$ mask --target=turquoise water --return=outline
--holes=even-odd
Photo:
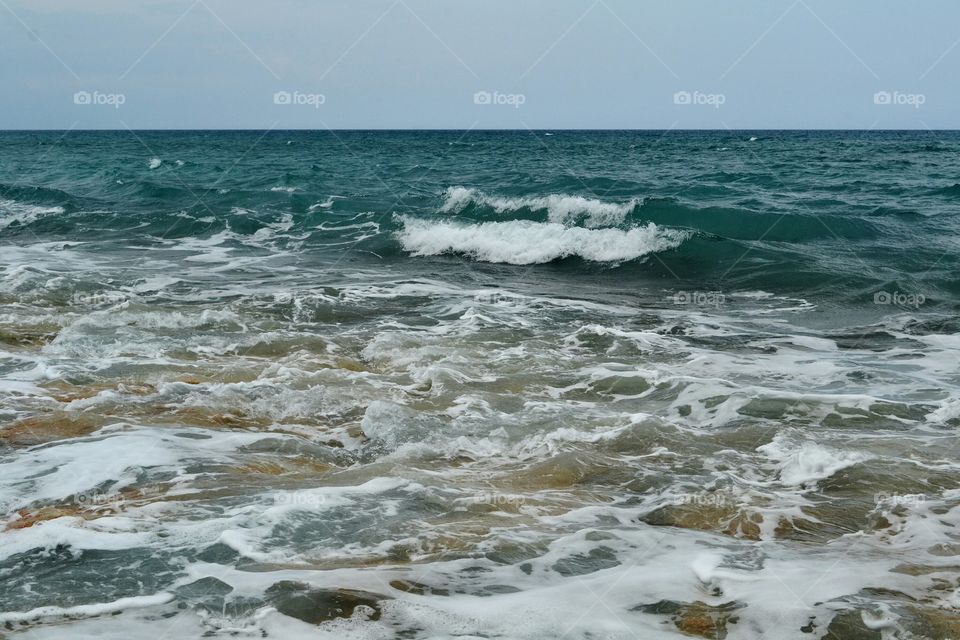
[[[0,620],[23,637],[155,637],[158,624],[172,637],[223,636],[409,638],[486,637],[512,638],[811,637],[956,637],[958,499],[958,231],[960,207],[960,134],[949,132],[272,132],[0,132],[0,446]]]
[[[269,132],[185,133],[73,132],[58,142],[59,133],[6,133],[1,136],[0,194],[13,209],[4,216],[4,236],[14,242],[36,239],[84,241],[82,252],[123,261],[125,250],[162,248],[179,239],[205,240],[228,233],[218,247],[261,255],[287,253],[299,264],[313,268],[349,267],[419,271],[441,268],[471,277],[459,256],[475,262],[540,264],[567,257],[543,269],[545,277],[581,281],[585,274],[607,283],[636,283],[641,294],[651,287],[754,287],[777,293],[806,293],[856,305],[873,288],[915,289],[941,300],[958,293],[952,239],[960,196],[960,137],[952,133],[829,133],[563,132],[550,136],[536,133],[452,132],[372,133]],[[523,251],[537,244],[537,228],[514,226],[519,221],[624,230],[651,224],[688,233],[686,240],[658,247],[648,242],[627,243],[623,251],[577,260],[578,249],[601,243],[587,239],[540,253]],[[461,226],[500,222],[516,242],[494,256],[475,243],[431,242],[430,226],[442,220]],[[539,274],[514,269],[484,267],[499,277],[524,281]],[[427,230],[404,247],[404,229]],[[424,260],[409,255],[418,250],[449,256]],[[498,230],[489,226],[478,231],[493,240]]]

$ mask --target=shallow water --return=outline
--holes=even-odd
[[[951,638],[960,636],[960,523],[957,227],[960,135],[907,133],[421,133],[51,133],[0,133],[0,608],[0,619],[17,637],[164,637],[497,638]]]

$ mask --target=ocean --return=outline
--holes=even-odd
[[[960,132],[308,131],[0,132],[0,632],[19,638],[501,638],[536,639],[783,638],[960,638],[960,442]]]

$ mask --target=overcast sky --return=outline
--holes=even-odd
[[[879,0],[270,0],[0,0],[0,81],[3,87],[0,116],[1,129],[134,128],[814,128],[960,128],[960,3],[955,0],[896,1]]]

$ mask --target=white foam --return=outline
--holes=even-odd
[[[130,288],[134,293],[153,293],[175,284],[182,280],[168,275],[160,275],[147,278],[144,278],[135,285]]]
[[[898,561],[892,557],[861,565],[853,551],[861,540],[840,541],[833,553],[810,557],[775,541],[765,545],[697,532],[666,533],[660,529],[637,524],[633,510],[598,505],[541,520],[559,530],[543,551],[527,561],[525,571],[476,558],[435,562],[430,566],[383,566],[371,569],[245,571],[211,565],[191,567],[187,581],[211,575],[231,585],[237,594],[254,595],[278,580],[301,580],[318,589],[347,588],[389,595],[393,599],[381,602],[383,619],[393,622],[388,628],[360,616],[306,628],[266,607],[254,616],[265,629],[279,630],[272,625],[283,624],[282,637],[299,638],[301,632],[311,637],[348,638],[390,638],[398,623],[416,624],[425,637],[584,638],[596,637],[649,640],[668,637],[683,637],[663,615],[637,612],[637,606],[661,601],[747,604],[739,613],[738,638],[803,637],[799,630],[815,615],[822,626],[836,613],[833,602],[879,584],[908,590],[914,578],[889,573]],[[556,563],[584,557],[601,548],[616,561],[612,566],[581,575],[562,575]],[[392,588],[392,580],[412,579],[444,587],[466,586],[468,593],[414,595]],[[517,591],[479,597],[468,592],[486,585],[511,585]],[[601,529],[593,528],[602,520],[622,523]],[[533,542],[538,537],[531,531],[522,540]],[[470,579],[463,575],[472,568]]]
[[[318,202],[312,205],[308,209],[308,211],[312,212],[318,209],[328,209],[332,208],[335,202],[335,196],[330,196],[327,200],[322,202]]]
[[[808,441],[797,445],[792,443],[787,436],[779,435],[771,442],[756,449],[775,462],[778,469],[780,482],[786,485],[797,486],[816,482],[830,477],[841,470],[871,459],[871,456],[860,452],[839,450]]]
[[[243,328],[242,318],[230,309],[205,309],[197,313],[186,313],[177,311],[142,312],[120,308],[103,311],[95,311],[83,317],[61,333],[60,342],[64,342],[70,331],[84,327],[113,327],[136,326],[148,329],[197,328],[214,325]]]
[[[960,399],[950,399],[942,401],[939,408],[929,413],[926,417],[928,422],[941,424],[954,419],[960,418]]]
[[[26,553],[36,549],[53,549],[58,547],[82,550],[116,551],[146,546],[157,539],[154,531],[125,531],[120,518],[104,517],[89,521],[77,516],[61,516],[49,520],[38,522],[32,526],[3,532],[0,548],[0,559],[5,560],[18,554]]]
[[[627,230],[613,229],[589,229],[570,227],[555,223],[540,223],[528,221],[493,222],[470,224],[433,221],[401,216],[403,229],[396,234],[403,248],[418,256],[438,255],[448,253],[464,254],[481,261],[521,265],[546,263],[554,260],[576,256],[593,262],[623,262],[637,259],[649,254],[674,249],[690,236],[687,232],[661,228],[652,223]]]
[[[21,452],[15,457],[0,461],[0,504],[8,513],[39,501],[59,501],[97,489],[106,483],[112,483],[113,491],[134,484],[144,469],[157,468],[179,468],[187,460],[229,460],[229,454],[244,445],[271,437],[267,434],[216,432],[180,429],[176,434],[162,430],[130,429],[117,425],[85,439],[67,440]],[[196,436],[192,438],[176,437],[188,432]]]
[[[59,617],[80,617],[97,616],[137,608],[151,607],[164,604],[173,599],[171,594],[161,592],[154,595],[122,598],[112,602],[66,607],[46,606],[37,608],[24,612],[0,613],[0,622],[6,623],[27,622],[40,618]]]
[[[57,206],[50,207],[18,202],[13,200],[0,199],[0,229],[5,228],[15,223],[26,225],[36,220],[41,217],[53,214],[62,214],[66,211],[63,207]]]
[[[149,169],[153,170],[159,168],[163,163],[162,159],[158,158],[152,158],[148,164]]]
[[[873,455],[884,464],[918,465],[943,474],[956,468],[947,450],[949,434],[924,423],[959,416],[954,377],[957,344],[951,336],[910,338],[928,345],[881,352],[846,348],[785,316],[756,318],[721,309],[638,309],[632,297],[594,295],[605,304],[577,299],[574,286],[545,298],[534,286],[515,292],[499,281],[477,289],[372,272],[353,275],[363,284],[312,282],[296,293],[349,309],[406,309],[410,313],[379,315],[364,325],[325,323],[301,342],[297,327],[262,318],[249,308],[292,285],[278,278],[248,287],[246,279],[194,294],[209,303],[231,290],[241,299],[224,305],[145,307],[135,302],[108,312],[37,314],[37,307],[9,305],[0,316],[2,324],[66,326],[55,341],[31,352],[10,345],[2,357],[1,401],[19,415],[47,408],[105,416],[149,416],[150,429],[115,425],[90,436],[7,450],[0,460],[0,505],[32,511],[45,504],[71,504],[74,491],[113,492],[172,481],[168,499],[125,501],[118,515],[52,518],[0,533],[0,557],[62,546],[77,550],[147,549],[177,560],[218,541],[270,567],[252,571],[183,560],[191,579],[215,575],[244,596],[256,597],[278,580],[302,580],[318,588],[354,588],[390,595],[381,621],[343,620],[310,626],[265,607],[250,617],[187,609],[170,619],[180,636],[229,635],[227,628],[246,629],[237,636],[388,638],[415,624],[423,637],[638,638],[680,637],[668,617],[636,611],[637,605],[666,601],[744,604],[730,638],[794,637],[814,613],[820,633],[834,613],[875,587],[947,603],[955,594],[927,590],[931,577],[889,571],[902,561],[930,564],[947,575],[956,557],[926,554],[956,531],[958,491],[908,500],[895,494],[876,507],[894,526],[876,533],[851,517],[834,537],[831,513],[811,533],[832,536],[826,544],[807,545],[783,536],[787,520],[812,522],[810,487]],[[722,481],[727,502],[761,517],[759,542],[675,527],[648,527],[642,518],[679,493],[708,487]],[[95,620],[47,620],[23,630],[24,637],[153,637],[159,617],[174,611],[169,603]],[[176,409],[192,407],[262,419],[276,431],[245,434],[172,425]],[[39,380],[99,376],[112,384],[97,396],[61,403]],[[4,270],[4,278],[55,280],[63,252],[16,254],[16,263],[45,266]],[[323,465],[330,458],[358,461],[327,476],[324,472],[261,474],[247,464],[277,460],[284,469],[314,459]],[[558,561],[592,562],[597,550],[621,563],[583,575],[560,575]],[[137,271],[110,286],[149,293],[168,279]],[[397,578],[449,588],[453,596],[409,594],[389,586]],[[230,382],[191,384],[170,380],[181,372],[210,372],[222,366]],[[156,391],[140,396],[112,383],[134,367]],[[266,357],[237,355],[236,346],[273,343],[296,352]],[[783,310],[784,299],[749,291],[738,304]],[[522,548],[524,565],[487,562],[485,551]],[[490,513],[476,507],[488,484],[498,500],[523,506]],[[504,242],[534,245],[550,223],[529,223],[527,235]],[[321,452],[308,441],[342,440],[346,448]],[[867,420],[902,420],[904,429],[873,429]],[[332,365],[341,355],[361,362],[360,372]],[[485,586],[519,588],[517,593],[477,596]],[[67,603],[40,595],[23,608]],[[864,623],[885,629],[893,619],[873,614]],[[909,408],[892,417],[875,408],[878,403]],[[402,548],[413,561],[390,564]],[[759,429],[730,439],[744,423]],[[250,446],[257,437],[284,441]],[[755,452],[775,431],[786,432]],[[180,351],[206,354],[181,360]],[[559,482],[538,482],[556,472]]]
[[[571,223],[582,217],[588,226],[609,226],[622,223],[627,215],[639,204],[639,200],[632,199],[624,203],[614,203],[574,195],[554,194],[538,197],[506,197],[490,196],[478,190],[458,186],[448,188],[445,194],[441,212],[448,213],[460,212],[470,204],[489,207],[500,213],[512,212],[524,209],[535,211],[547,211],[550,222],[563,223]]]

